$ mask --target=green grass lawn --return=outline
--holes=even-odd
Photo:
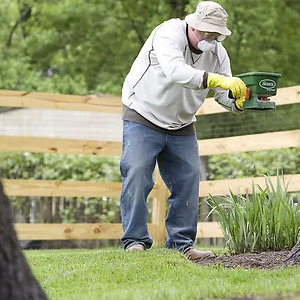
[[[216,298],[254,294],[270,294],[274,293],[300,291],[300,275],[299,268],[288,268],[276,270],[259,270],[225,269],[219,266],[211,267],[200,267],[181,256],[179,252],[163,249],[155,249],[144,252],[126,252],[120,250],[63,250],[25,251],[26,255],[33,271],[51,300],[73,300],[128,299],[132,300],[163,299],[177,300]]]

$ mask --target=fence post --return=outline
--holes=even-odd
[[[157,186],[157,195],[154,199],[153,197],[152,208],[152,224],[156,224],[156,229],[154,235],[154,242],[153,246],[156,247],[162,247],[164,244],[166,236],[165,222],[166,214],[167,200],[169,193],[169,192],[159,173],[157,169],[155,171],[155,183]]]

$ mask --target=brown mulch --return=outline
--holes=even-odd
[[[198,260],[195,261],[196,264],[204,266],[209,266],[216,265],[223,266],[227,268],[241,268],[248,269],[252,268],[259,269],[265,269],[267,270],[290,266],[300,266],[300,262],[296,263],[285,263],[283,262],[286,257],[290,251],[279,251],[277,252],[271,251],[267,252],[253,253],[240,254],[236,255],[219,255],[215,257]]]

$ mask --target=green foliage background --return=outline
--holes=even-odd
[[[154,26],[169,18],[176,17],[183,18],[188,13],[193,12],[198,1],[192,0],[150,0],[146,1],[136,0],[119,1],[73,0],[48,1],[44,0],[2,0],[0,6],[0,70],[1,88],[20,90],[29,90],[75,94],[84,94],[94,92],[102,92],[119,94],[123,80],[139,50]],[[228,25],[234,34],[224,42],[232,62],[232,69],[234,74],[252,71],[269,71],[283,74],[281,86],[299,85],[300,77],[298,66],[299,58],[297,54],[300,42],[299,37],[300,14],[298,2],[290,0],[247,0],[218,0],[229,13]]]
[[[87,181],[91,180],[96,181],[120,181],[119,169],[118,165],[119,161],[119,157],[109,157],[78,155],[46,154],[18,153],[10,153],[2,152],[0,155],[1,177],[9,179],[24,179],[47,180],[72,180]],[[34,218],[34,222],[41,222],[45,223],[58,222],[120,222],[119,209],[119,199],[103,197],[94,198],[76,197],[10,197],[12,201],[16,216],[19,212],[25,219],[19,219],[18,222],[30,222],[30,218]],[[34,202],[34,213],[30,211]]]

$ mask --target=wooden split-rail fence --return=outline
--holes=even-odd
[[[33,108],[98,112],[110,114],[121,114],[121,100],[117,97],[107,96],[99,97],[66,95],[4,90],[0,90],[0,106],[24,108]],[[37,196],[58,197],[62,196],[79,197],[120,197],[121,182],[63,181],[55,180],[51,181],[41,180],[4,179],[3,183],[8,196]],[[0,151],[43,153],[83,154],[92,155],[121,155],[121,141],[111,141],[51,138],[26,136],[9,136],[1,135]],[[119,239],[122,233],[122,226],[118,223],[112,224],[108,223],[32,224],[17,223],[15,226],[20,240],[57,240],[80,239]],[[198,142],[201,146],[200,156],[206,156],[221,154],[236,153],[294,147],[300,147],[300,130],[295,130],[202,140]],[[149,224],[149,230],[157,246],[162,245],[165,238],[165,219],[168,191],[159,175],[156,175],[155,185],[150,195],[152,199],[152,220]],[[264,186],[266,180],[262,177],[251,178],[205,181],[200,181],[199,197],[205,197],[211,194],[228,194],[230,188],[233,193],[246,193],[251,194],[253,183]],[[291,87],[278,89],[277,94],[274,98],[277,105],[300,104],[300,86]],[[222,231],[216,222],[198,222],[197,238],[214,238],[223,237]],[[207,99],[197,114],[200,115],[226,112],[213,99]],[[300,191],[300,174],[284,175],[285,180],[289,182],[288,191]],[[272,177],[274,184],[278,178]]]

